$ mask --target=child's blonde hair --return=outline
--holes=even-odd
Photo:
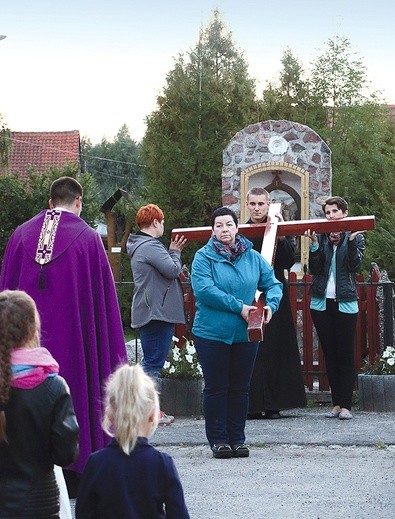
[[[123,451],[128,455],[135,447],[141,426],[151,421],[150,436],[154,432],[158,424],[159,414],[159,399],[154,382],[143,370],[140,365],[121,365],[109,378],[106,387],[104,416],[102,424],[104,431],[115,438]]]
[[[12,377],[11,366],[11,351],[16,348],[23,347],[30,342],[35,346],[39,346],[39,341],[40,321],[35,302],[26,292],[22,291],[5,290],[0,293],[0,406],[7,404],[9,398],[11,378]],[[6,440],[5,429],[6,423],[4,411],[0,411],[0,442]]]

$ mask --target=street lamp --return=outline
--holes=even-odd
[[[6,38],[6,35],[0,35],[0,40],[2,40]]]

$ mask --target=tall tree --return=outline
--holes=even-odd
[[[289,119],[306,124],[316,131],[330,146],[332,153],[332,167],[333,173],[332,192],[348,199],[352,215],[375,214],[377,218],[377,230],[367,235],[367,252],[365,258],[366,270],[371,261],[378,261],[380,267],[389,271],[390,275],[395,276],[395,256],[391,251],[395,243],[391,233],[395,223],[395,185],[393,181],[395,158],[395,127],[389,116],[389,109],[376,93],[370,93],[366,68],[361,60],[353,53],[349,39],[338,37],[327,41],[325,51],[313,61],[311,73],[307,76],[289,48],[285,51],[281,62],[283,67],[277,82],[272,81],[263,92],[262,112],[265,119]]]
[[[368,234],[365,267],[372,261],[378,262],[380,267],[388,270],[391,276],[395,276],[395,259],[391,250],[395,243],[389,231],[395,224],[395,189],[394,176],[395,154],[395,127],[390,117],[388,108],[376,92],[369,92],[369,84],[366,68],[361,60],[352,51],[350,41],[346,38],[337,37],[328,41],[326,51],[314,61],[312,72],[312,83],[317,95],[328,111],[328,123],[318,131],[332,149],[333,192],[345,197],[350,203],[352,215],[375,214],[377,219],[377,230]]]
[[[324,107],[313,93],[311,82],[299,60],[295,57],[290,48],[288,48],[284,51],[281,61],[282,68],[277,81],[271,81],[263,91],[263,99],[261,103],[262,120],[269,119],[284,119],[298,122],[312,127],[313,128],[323,124],[326,120],[326,111]]]
[[[339,107],[350,107],[365,102],[364,89],[369,86],[366,74],[366,68],[361,59],[357,57],[352,50],[350,41],[344,37],[337,36],[327,41],[327,48],[325,52],[314,61],[311,76],[313,86],[315,93],[322,105],[328,108],[330,117],[329,125],[332,129],[335,125]]]
[[[336,128],[331,131],[330,145],[332,149],[333,163],[333,192],[342,195],[350,202],[352,214],[356,215],[367,214],[375,214],[377,221],[376,232],[367,234],[367,251],[365,265],[366,269],[370,262],[374,261],[389,272],[391,277],[395,277],[395,260],[393,252],[395,244],[393,236],[393,230],[395,226],[395,184],[394,180],[395,162],[395,130],[394,125],[389,116],[388,108],[377,103],[366,103],[361,106],[338,111]]]
[[[4,121],[2,116],[0,113],[0,166],[7,166],[8,162],[8,156],[11,145],[11,132]]]
[[[140,145],[131,138],[128,126],[124,125],[120,128],[112,143],[103,138],[100,144],[92,145],[89,140],[82,142],[82,157],[84,168],[87,171],[95,178],[99,187],[100,195],[103,204],[119,187],[138,197],[142,188],[142,176],[141,172],[144,166],[141,162],[140,153]]]
[[[163,93],[157,99],[157,109],[147,119],[147,131],[142,144],[143,156],[147,165],[144,176],[146,184],[147,200],[160,205],[165,211],[167,228],[194,225],[206,225],[213,209],[221,205],[221,185],[222,151],[226,144],[239,129],[257,120],[257,103],[255,97],[255,83],[249,76],[245,59],[235,47],[231,34],[225,28],[218,11],[214,11],[213,18],[207,29],[201,31],[198,43],[193,49],[176,59],[174,67],[167,75],[167,83]]]

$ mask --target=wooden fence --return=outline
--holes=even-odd
[[[302,279],[298,279],[296,274],[291,272],[288,278],[291,307],[297,333],[303,373],[306,388],[310,390],[327,391],[329,388],[322,350],[318,345],[318,341],[312,321],[310,311],[310,299],[309,292],[312,276],[306,274]],[[357,373],[361,371],[364,359],[369,358],[372,362],[376,356],[380,354],[382,347],[382,342],[380,330],[383,326],[383,322],[380,323],[379,303],[377,296],[378,289],[386,284],[380,281],[380,272],[376,269],[372,269],[370,279],[366,281],[362,276],[357,276],[357,287],[359,298],[359,311],[355,343],[355,360]],[[186,326],[176,325],[176,336],[180,338],[182,343],[182,337],[190,337],[195,310],[194,299],[190,283],[183,282],[186,319]],[[392,301],[393,283],[389,283],[390,287],[390,316],[386,320],[390,319],[389,328],[390,342],[384,345],[393,345],[392,321],[393,321]]]

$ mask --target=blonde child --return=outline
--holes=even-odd
[[[107,447],[91,455],[81,479],[76,506],[76,519],[131,519],[157,519],[161,518],[176,519],[188,519],[189,515],[186,506],[180,480],[172,458],[149,444],[148,439],[158,427],[159,407],[158,395],[152,380],[139,365],[131,366],[123,365],[110,376],[106,389],[103,429],[114,438]]]
[[[53,519],[59,517],[59,491],[54,472],[54,464],[65,466],[73,462],[77,456],[79,428],[76,419],[68,387],[63,378],[58,375],[59,367],[47,349],[40,347],[40,322],[36,306],[32,298],[23,291],[0,291],[0,517]]]

